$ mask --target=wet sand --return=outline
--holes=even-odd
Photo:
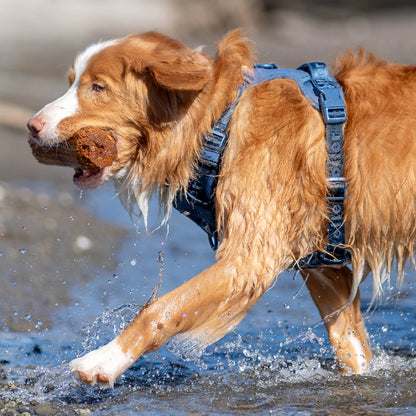
[[[1,280],[0,327],[4,331],[14,331],[43,330],[52,328],[54,311],[71,301],[66,285],[81,285],[95,276],[99,271],[108,272],[115,269],[116,263],[114,256],[120,244],[121,239],[127,235],[128,231],[98,220],[80,204],[76,192],[72,193],[51,188],[48,194],[41,185],[28,183],[24,186],[13,187],[5,182],[0,183],[0,232],[1,238],[0,269]],[[108,240],[102,236],[111,236]]]

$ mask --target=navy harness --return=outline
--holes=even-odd
[[[173,204],[178,211],[187,216],[203,229],[208,235],[211,247],[216,250],[218,246],[218,234],[215,216],[215,192],[223,154],[227,144],[228,136],[228,126],[235,108],[243,92],[247,88],[275,79],[291,79],[297,82],[302,92],[309,100],[312,106],[320,111],[326,126],[327,159],[326,163],[327,179],[328,183],[326,197],[328,209],[328,220],[327,224],[328,242],[323,251],[314,252],[293,264],[291,268],[305,269],[328,266],[336,266],[340,267],[350,262],[352,256],[345,248],[344,201],[346,194],[346,181],[344,177],[343,160],[343,124],[346,120],[346,113],[343,92],[336,79],[329,74],[324,63],[315,62],[302,65],[298,70],[279,68],[275,63],[255,65],[253,75],[248,75],[248,81],[240,87],[237,99],[224,112],[220,118],[213,126],[210,134],[204,136],[195,178],[189,183],[186,194],[177,194]]]

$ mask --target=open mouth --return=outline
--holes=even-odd
[[[102,184],[111,174],[106,174],[107,169],[103,168],[93,171],[83,169],[79,167],[76,167],[73,177],[73,181],[75,185],[81,189],[90,189],[95,188]]]
[[[53,146],[46,146],[35,139],[29,136],[29,142],[34,156],[40,163],[49,165],[66,166],[71,167],[75,169],[73,180],[77,187],[82,189],[95,188],[101,184],[110,177],[112,172],[111,167],[117,160],[117,146],[115,138],[108,132],[94,127],[86,127],[79,130],[67,140],[59,143]]]
[[[74,168],[75,172],[73,176],[73,180],[76,181],[80,180],[83,178],[87,177],[87,178],[95,175],[96,174],[88,171],[86,172],[85,173],[83,169],[79,168]]]

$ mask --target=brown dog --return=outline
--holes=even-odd
[[[245,89],[233,114],[229,128],[229,140],[222,163],[215,198],[220,243],[216,263],[183,285],[146,306],[126,329],[112,342],[72,362],[71,369],[81,380],[93,384],[97,382],[110,384],[143,354],[155,350],[174,335],[202,348],[214,342],[236,327],[280,273],[298,259],[326,245],[326,159],[325,128],[321,115],[302,94],[297,84],[290,80],[274,80]],[[82,127],[93,126],[109,132],[117,141],[118,161],[96,172],[78,171],[75,180],[80,188],[93,188],[112,177],[128,205],[137,202],[143,214],[147,215],[147,202],[154,191],[158,193],[167,217],[176,194],[185,191],[194,172],[202,137],[236,96],[254,62],[250,43],[237,31],[233,31],[219,44],[217,57],[213,58],[158,33],[147,33],[91,46],[77,58],[69,74],[70,88],[65,95],[47,106],[28,122],[31,135],[38,143],[52,145],[65,140]],[[398,266],[397,277],[402,279],[405,262],[413,255],[415,237],[416,141],[416,68],[382,61],[362,52],[355,56],[348,54],[336,62],[335,75],[344,90],[347,113],[344,135],[345,171],[348,187],[345,209],[346,238],[352,255],[352,271],[346,267],[301,271],[311,295],[326,323],[330,341],[342,370],[351,369],[357,373],[365,369],[371,357],[365,326],[360,311],[358,284],[371,272],[374,280],[374,297],[378,295],[396,260]]]

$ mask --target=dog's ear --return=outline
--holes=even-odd
[[[149,73],[158,85],[170,91],[183,91],[196,92],[202,90],[212,75],[213,58],[196,50],[192,50],[181,43],[166,36],[153,32],[149,32],[138,36],[130,37],[130,40],[139,48],[139,52],[134,60],[130,61],[134,70],[140,73]]]
[[[185,55],[174,50],[171,51],[164,51],[153,57],[153,61],[149,64],[147,68],[157,83],[164,88],[175,91],[201,91],[211,77],[211,63],[201,52],[191,51]]]

